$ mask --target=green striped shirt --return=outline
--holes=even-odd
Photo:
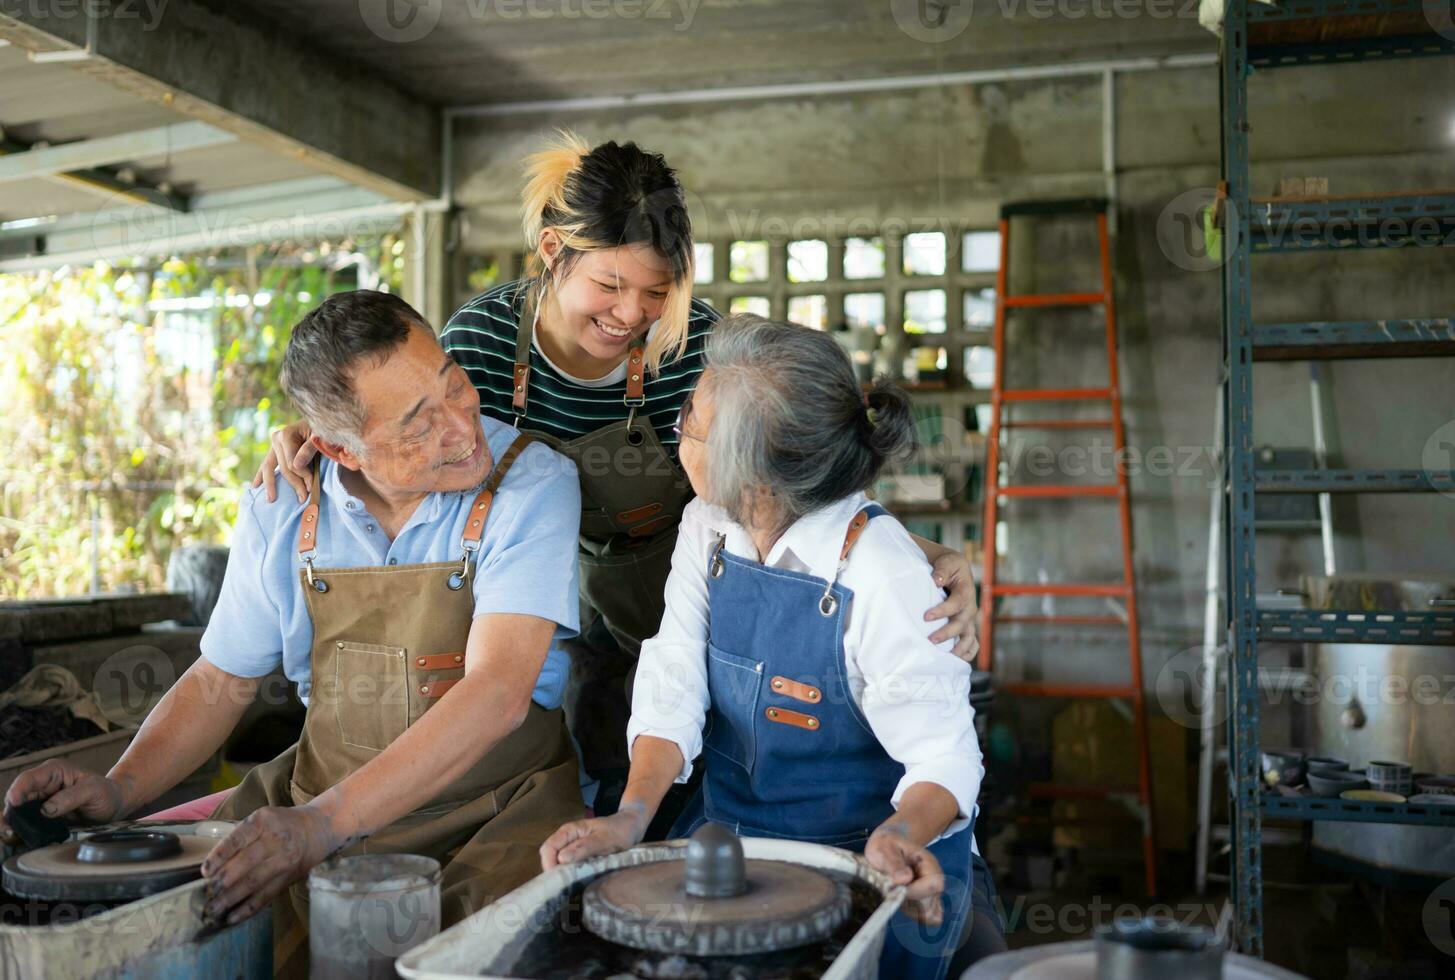
[[[482,412],[507,423],[513,423],[513,370],[518,332],[528,281],[520,280],[495,287],[469,301],[449,319],[441,337],[444,348],[463,367],[480,394]],[[545,433],[564,440],[573,439],[626,418],[625,380],[599,387],[585,386],[563,376],[532,346],[527,413],[519,428]],[[719,314],[706,302],[694,299],[690,309],[688,343],[681,357],[664,364],[657,375],[648,372],[644,392],[646,402],[637,414],[649,418],[663,444],[675,450],[676,438],[672,431],[682,404],[703,370],[703,349]]]

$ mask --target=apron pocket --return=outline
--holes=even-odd
[[[705,747],[741,766],[749,772],[753,772],[756,748],[757,708],[763,674],[763,663],[727,652],[708,642],[708,671],[711,726],[705,738]]]
[[[383,750],[408,727],[409,719],[408,679],[404,648],[339,640],[334,656],[336,708],[340,737],[346,745],[377,751]]]

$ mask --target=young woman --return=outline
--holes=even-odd
[[[705,821],[722,823],[744,835],[791,838],[853,849],[908,888],[910,915],[895,919],[881,962],[881,976],[943,978],[962,937],[969,958],[1004,947],[986,870],[971,837],[982,767],[968,696],[970,667],[934,638],[920,611],[938,595],[924,554],[905,529],[864,494],[887,460],[913,445],[912,416],[904,391],[882,381],[863,397],[848,359],[828,334],[745,315],[719,325],[708,345],[706,370],[679,424],[681,460],[697,496],[685,509],[673,559],[662,628],[641,650],[628,733],[632,756],[628,785],[616,814],[564,825],[541,849],[545,868],[638,843],[670,786],[687,780],[702,748],[706,778],[670,835],[687,836]]]
[[[593,148],[564,132],[554,146],[529,158],[523,205],[529,276],[478,295],[452,316],[441,336],[445,347],[466,370],[480,394],[482,411],[542,439],[573,459],[580,473],[583,506],[580,542],[581,637],[569,645],[571,679],[564,706],[587,771],[604,782],[597,812],[611,812],[626,772],[627,689],[641,642],[655,633],[662,619],[664,589],[682,512],[693,493],[677,459],[678,441],[672,427],[701,373],[703,351],[718,315],[706,302],[692,300],[694,246],[682,185],[662,156],[610,141]],[[948,597],[930,596],[924,620],[949,617],[934,639],[956,639],[956,653],[968,659],[976,653],[974,584],[967,559],[956,551],[916,538]],[[253,483],[266,482],[272,498],[275,465],[298,493],[313,452],[301,423],[275,433],[274,448]]]

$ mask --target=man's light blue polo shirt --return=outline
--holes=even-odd
[[[518,457],[495,496],[477,556],[473,586],[476,616],[503,613],[533,615],[559,624],[532,699],[550,709],[560,705],[570,664],[558,641],[575,635],[579,627],[577,548],[581,496],[575,464],[541,443],[533,443]],[[302,591],[297,540],[304,504],[283,484],[278,500],[270,504],[261,489],[244,493],[220,596],[201,644],[201,653],[214,665],[231,674],[248,677],[264,676],[280,665],[306,702],[310,686],[313,629]],[[338,464],[324,458],[320,469],[323,489],[316,568],[402,565],[451,561],[460,558],[462,534],[476,491],[429,494],[392,543],[359,499],[343,488]],[[514,427],[483,416],[480,423],[493,459],[499,460],[519,433]]]

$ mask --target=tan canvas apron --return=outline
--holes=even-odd
[[[316,532],[321,513],[317,471],[299,535],[300,581],[314,628],[309,702],[301,740],[279,757],[252,770],[217,810],[216,818],[239,820],[260,807],[305,804],[372,759],[425,713],[464,675],[464,649],[474,615],[473,566],[493,497],[509,467],[529,440],[520,436],[500,460],[473,505],[457,561],[429,564],[350,568],[314,567]],[[559,709],[547,710],[532,702],[526,720],[436,798],[343,853],[408,852],[441,860],[443,923],[449,926],[539,873],[539,845],[564,822],[583,816],[576,757]],[[275,955],[290,973],[307,954],[301,927],[307,923],[307,883],[296,884],[274,907]]]
[[[625,403],[627,418],[567,441],[528,428],[529,360],[539,306],[530,303],[518,329],[513,395],[515,425],[573,460],[580,475],[582,507],[579,547],[580,637],[564,644],[573,661],[565,708],[587,770],[595,774],[628,766],[625,740],[631,680],[642,641],[658,632],[664,609],[664,594],[682,511],[693,495],[684,472],[661,443],[649,419],[636,417],[645,400],[644,348],[637,344],[628,351]]]

